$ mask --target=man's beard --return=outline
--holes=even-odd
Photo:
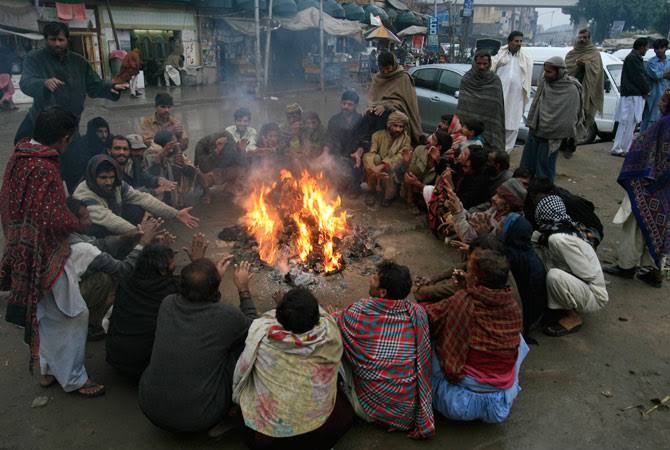
[[[115,158],[115,161],[121,166],[125,166],[127,164],[128,160],[128,158]]]

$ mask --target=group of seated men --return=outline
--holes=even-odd
[[[348,90],[341,97],[341,110],[324,127],[316,113],[304,113],[297,103],[287,106],[285,124],[267,123],[256,133],[248,109],[235,111],[235,124],[197,142],[194,164],[183,154],[190,144],[184,126],[171,114],[172,98],[167,94],[156,95],[156,112],[142,121],[141,135],[113,135],[102,118],[91,120],[86,136],[73,144],[88,151],[80,175],[64,164],[61,169],[71,195],[65,203],[76,221],[67,240],[70,250],[63,275],[48,294],[53,302],[38,302],[41,384],[46,387],[57,382],[67,391],[90,397],[104,394],[106,387],[89,379],[84,364],[85,340],[106,336],[106,359],[116,370],[138,381],[141,411],[157,426],[174,431],[224,430],[242,426],[250,448],[331,448],[357,418],[409,433],[412,438],[428,438],[435,433],[434,411],[456,420],[504,421],[519,391],[518,371],[528,351],[524,338],[541,322],[547,335],[562,336],[582,327],[581,313],[604,308],[609,298],[594,248],[604,237],[591,203],[521,169],[511,172],[508,153],[488,146],[481,137],[484,125],[476,119],[446,116],[432,135],[413,142],[407,116],[398,110],[356,112],[360,97]],[[199,226],[189,207],[197,200],[209,201],[209,189],[218,184],[238,190],[247,167],[266,159],[299,168],[326,155],[336,162],[326,174],[352,197],[367,190],[366,204],[389,206],[398,196],[425,213],[432,232],[466,253],[466,264],[429,279],[413,281],[408,268],[389,261],[380,264],[370,281],[369,297],[339,311],[323,309],[311,291],[292,289],[279,299],[275,308],[259,316],[249,290],[250,266],[239,261],[233,277],[239,293],[239,309],[220,302],[220,282],[232,259],[214,262],[206,258],[207,243],[203,235],[195,235],[188,255],[192,261],[177,275],[171,235],[162,228],[162,219],[174,218],[191,228]],[[32,143],[65,150],[77,124],[68,113],[52,108],[37,117]],[[102,319],[114,301],[107,336],[101,329]],[[385,119],[385,128],[379,129],[379,112]]]

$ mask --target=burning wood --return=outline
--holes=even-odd
[[[262,261],[269,265],[275,265],[283,259],[297,259],[304,267],[315,272],[332,273],[343,269],[343,256],[339,245],[348,228],[346,211],[340,211],[341,201],[339,196],[333,197],[322,175],[314,176],[305,170],[298,180],[289,170],[281,170],[279,182],[269,185],[265,184],[255,188],[243,206],[247,212],[241,220],[248,233],[254,237],[258,244],[258,253]]]

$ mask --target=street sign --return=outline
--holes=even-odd
[[[430,17],[429,22],[429,35],[437,35],[438,33],[438,19],[435,17]]]
[[[438,25],[438,30],[440,29],[439,28],[446,29],[449,27],[449,11],[445,11],[440,13],[437,16]]]
[[[471,17],[473,13],[473,0],[464,0],[463,5],[462,16],[465,17]]]
[[[623,30],[625,26],[625,21],[619,20],[615,21],[613,21],[610,32],[610,35],[613,37],[623,32]]]
[[[438,36],[436,35],[427,35],[426,45],[428,49],[433,51],[437,51],[439,44]]]

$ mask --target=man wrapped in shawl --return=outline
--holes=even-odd
[[[480,420],[490,423],[499,423],[505,420],[520,389],[518,378],[519,368],[529,350],[521,337],[522,325],[522,311],[507,282],[509,269],[504,256],[496,251],[479,249],[470,254],[466,276],[466,288],[452,296],[437,303],[423,305],[428,316],[434,347],[431,378],[434,408],[446,417],[455,420]]]
[[[607,304],[609,299],[601,266],[595,251],[583,234],[578,230],[578,226],[567,213],[563,200],[555,195],[548,195],[539,201],[535,210],[535,220],[538,230],[532,239],[538,243],[537,250],[548,271],[546,280],[548,296],[548,308],[557,311],[558,320],[544,329],[546,335],[557,337],[576,332],[581,328],[583,322],[580,313],[590,313],[600,310]]]
[[[377,131],[372,137],[370,151],[363,155],[363,164],[366,179],[370,192],[366,204],[370,206],[374,205],[378,196],[382,198],[381,202],[382,206],[389,206],[397,194],[398,186],[401,181],[404,172],[403,157],[403,152],[411,154],[411,140],[408,134],[408,117],[399,111],[395,111],[388,116],[386,130]]]
[[[639,273],[638,278],[655,287],[662,287],[662,271],[667,264],[667,259],[670,254],[670,227],[668,220],[670,211],[670,92],[666,92],[660,101],[661,118],[635,140],[625,160],[617,182],[625,189],[626,194],[613,222],[623,225],[623,236],[619,246],[616,265],[603,268],[607,273],[632,279],[638,267],[650,266],[651,270]]]
[[[68,146],[76,131],[77,119],[70,113],[56,107],[42,112],[37,115],[33,141],[26,139],[19,141],[7,164],[0,193],[0,211],[5,241],[5,246],[0,268],[0,282],[10,294],[7,300],[7,311],[5,317],[8,322],[24,327],[24,339],[30,346],[31,355],[30,368],[39,355],[39,330],[36,316],[37,304],[53,286],[62,273],[71,249],[66,238],[79,227],[78,219],[66,208],[66,198],[60,173],[60,156]]]
[[[566,146],[570,140],[574,141],[577,128],[583,126],[583,101],[581,84],[574,78],[568,75],[565,63],[561,57],[555,56],[547,60],[544,64],[544,75],[540,82],[528,114],[529,137],[524,148],[521,165],[532,171],[536,177],[547,177],[553,183],[555,179],[557,152],[562,145]]]
[[[111,148],[112,138],[109,125],[107,121],[101,117],[96,117],[87,122],[87,130],[85,135],[77,137],[61,158],[61,174],[67,186],[69,192],[72,193],[83,177],[89,160],[94,156],[104,153]]]
[[[591,41],[591,35],[589,29],[583,29],[578,32],[578,36],[571,51],[565,56],[565,63],[568,75],[578,80],[581,84],[583,89],[584,107],[584,127],[587,129],[593,125],[596,114],[603,111],[604,95],[604,72],[601,58],[599,50]]]
[[[491,69],[491,56],[488,51],[480,50],[475,55],[473,66],[462,78],[459,90],[458,106],[456,112],[463,119],[468,117],[482,121],[486,127],[483,135],[485,142],[495,149],[505,149],[505,113],[502,84],[500,79]]]
[[[517,213],[509,213],[503,224],[503,236],[504,250],[520,296],[523,313],[523,324],[524,336],[528,336],[533,326],[537,324],[545,312],[547,305],[546,272],[544,265],[533,248],[531,238],[533,230],[531,224],[521,215]]]
[[[246,438],[249,448],[290,448],[331,449],[353,423],[353,413],[343,394],[338,394],[338,371],[343,350],[341,337],[335,319],[319,306],[318,302],[311,292],[303,288],[296,288],[286,293],[280,301],[276,309],[267,312],[253,322],[249,329],[244,349],[236,365],[233,381],[233,400],[240,405],[247,430]]]
[[[434,436],[435,430],[430,383],[430,339],[426,313],[420,306],[407,300],[412,284],[409,268],[387,261],[380,264],[370,281],[370,298],[349,305],[339,314],[338,321],[344,345],[343,368],[347,395],[357,415],[367,421],[380,423],[392,428],[410,432],[408,437],[420,439]]]
[[[374,75],[368,93],[369,110],[367,114],[373,114],[381,117],[385,111],[398,111],[407,116],[409,128],[408,132],[413,142],[418,143],[423,133],[414,81],[404,68],[399,66],[393,54],[389,52],[380,52],[378,59],[380,71]]]

